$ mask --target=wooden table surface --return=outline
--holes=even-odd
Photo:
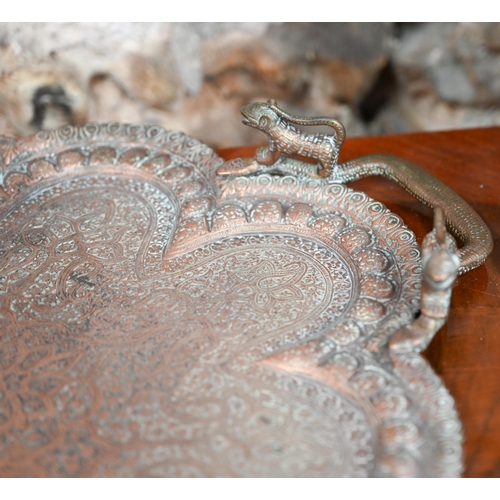
[[[438,333],[424,354],[441,377],[454,398],[463,424],[465,439],[464,445],[465,477],[500,477],[500,127],[480,129],[355,138],[345,140],[339,161],[346,161],[365,154],[384,153],[396,155],[417,163],[443,181],[465,199],[483,218],[493,234],[495,246],[492,254],[484,265],[458,278],[454,287],[450,315],[447,323]],[[424,235],[432,229],[432,211],[414,199],[395,183],[378,176],[350,183],[351,187],[364,191],[401,216],[416,235],[420,244]],[[222,149],[217,152],[226,159],[242,156],[252,156],[257,146],[240,148]]]

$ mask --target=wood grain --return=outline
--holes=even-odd
[[[345,140],[339,161],[346,161],[366,154],[383,153],[396,155],[417,163],[443,181],[465,199],[485,221],[493,235],[495,246],[493,252],[484,265],[458,278],[454,288],[450,315],[447,325],[440,330],[424,354],[441,377],[455,399],[464,429],[465,440],[464,445],[465,477],[500,477],[500,127],[480,129],[355,138]],[[364,191],[401,216],[415,233],[419,242],[432,227],[432,211],[417,201],[396,184],[382,178],[375,177],[350,183],[351,187]],[[217,152],[226,159],[242,156],[252,156],[257,146],[240,148],[222,149]]]

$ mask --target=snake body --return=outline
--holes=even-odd
[[[466,201],[438,179],[417,165],[407,160],[389,155],[379,154],[364,156],[339,165],[338,174],[335,180],[344,183],[360,179],[367,176],[378,175],[391,179],[397,183],[418,200],[434,209],[439,206],[443,208],[447,224],[451,231],[464,246],[459,250],[460,262],[459,274],[463,274],[483,264],[493,248],[493,241],[491,233],[482,219],[470,206]]]
[[[458,274],[462,274],[483,264],[493,248],[493,241],[491,233],[485,223],[467,202],[437,178],[414,163],[398,157],[382,154],[368,155],[341,164],[337,163],[339,151],[345,137],[345,130],[341,123],[334,119],[325,117],[303,118],[291,115],[278,107],[275,101],[270,100],[266,103],[256,102],[243,107],[241,111],[244,117],[243,123],[260,130],[267,134],[270,146],[258,149],[251,168],[229,165],[219,170],[219,175],[257,174],[270,168],[278,173],[294,173],[315,178],[320,177],[327,182],[338,182],[345,183],[374,175],[380,175],[396,182],[417,199],[433,209],[439,207],[443,209],[447,225],[451,231],[463,245],[459,251],[460,263]],[[292,124],[301,125],[328,125],[335,130],[334,135],[316,134],[306,134]],[[321,169],[316,173],[311,173],[311,165],[285,155],[297,155],[315,160]]]

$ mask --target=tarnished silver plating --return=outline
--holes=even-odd
[[[0,475],[16,475],[19,466],[27,476],[457,476],[461,470],[461,429],[451,396],[419,353],[448,316],[451,287],[457,273],[487,257],[476,250],[460,255],[444,224],[450,207],[437,208],[435,229],[424,241],[422,259],[413,233],[382,204],[341,184],[353,167],[336,163],[344,129],[332,119],[333,141],[304,134],[296,144],[287,120],[308,124],[283,112],[271,101],[269,109],[278,116],[288,135],[274,137],[270,147],[253,159],[225,162],[198,140],[154,126],[113,124],[67,127],[21,139],[0,138],[0,269],[0,354],[1,432]],[[316,166],[285,155],[304,154],[318,162]],[[243,110],[248,123],[257,106]]]

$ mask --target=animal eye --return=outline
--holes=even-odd
[[[259,127],[262,128],[266,128],[270,125],[270,121],[268,117],[266,116],[262,116],[259,120]]]

